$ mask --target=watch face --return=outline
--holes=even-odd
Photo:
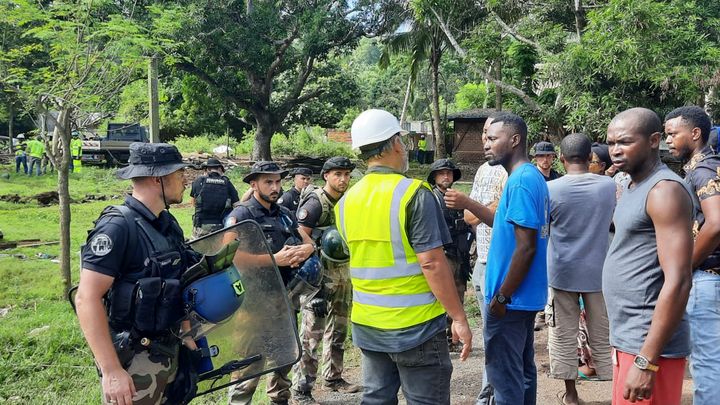
[[[505,296],[501,295],[497,295],[497,302],[500,304],[505,304],[507,300],[507,298]]]
[[[645,369],[648,367],[648,360],[642,357],[636,356],[634,360],[634,364],[639,368],[644,370]]]

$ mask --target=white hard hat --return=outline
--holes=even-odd
[[[365,145],[369,145],[387,140],[397,133],[407,134],[407,131],[402,130],[397,118],[389,112],[379,109],[370,109],[361,113],[353,122],[351,129],[352,148],[357,149]]]

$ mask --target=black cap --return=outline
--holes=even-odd
[[[130,153],[128,166],[118,170],[117,175],[123,179],[130,179],[140,177],[161,177],[172,173],[188,166],[187,163],[182,162],[182,157],[177,148],[173,145],[162,143],[150,143],[134,142],[129,147]]]
[[[206,162],[202,164],[202,167],[207,168],[220,167],[224,172],[224,167],[220,161],[216,158],[209,158]]]
[[[453,182],[458,181],[461,177],[461,170],[449,159],[439,159],[432,163],[430,167],[431,170],[428,176],[427,181],[434,186],[435,182],[435,172],[446,169],[453,171]]]
[[[609,148],[607,144],[595,142],[591,146],[592,152],[596,154],[601,161],[605,163],[605,168],[610,168],[612,165],[612,161],[609,154]]]
[[[551,142],[542,141],[535,144],[533,150],[534,148],[534,156],[556,154],[554,147]]]
[[[311,169],[306,167],[299,167],[292,169],[289,174],[291,176],[299,175],[308,176],[312,176],[313,173]]]
[[[254,164],[251,168],[251,172],[243,178],[244,183],[248,183],[253,180],[260,174],[279,174],[281,178],[283,178],[288,175],[288,171],[281,168],[280,165],[275,162],[271,161],[259,161]]]
[[[321,175],[331,170],[339,169],[342,170],[350,170],[350,171],[354,170],[356,166],[351,162],[349,158],[342,156],[336,156],[330,158],[324,163],[321,171]]]

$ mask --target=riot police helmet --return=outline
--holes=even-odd
[[[321,254],[323,258],[332,262],[339,263],[345,263],[349,261],[349,250],[336,227],[335,226],[331,226],[323,232],[321,239]]]

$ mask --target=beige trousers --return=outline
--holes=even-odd
[[[609,329],[607,312],[602,292],[586,293],[571,292],[555,289],[550,287],[546,316],[549,333],[550,375],[553,379],[574,380],[578,377],[578,339],[580,310],[579,299],[582,295],[587,316],[588,344],[591,350],[597,376],[603,380],[612,380],[611,350],[609,342]]]

